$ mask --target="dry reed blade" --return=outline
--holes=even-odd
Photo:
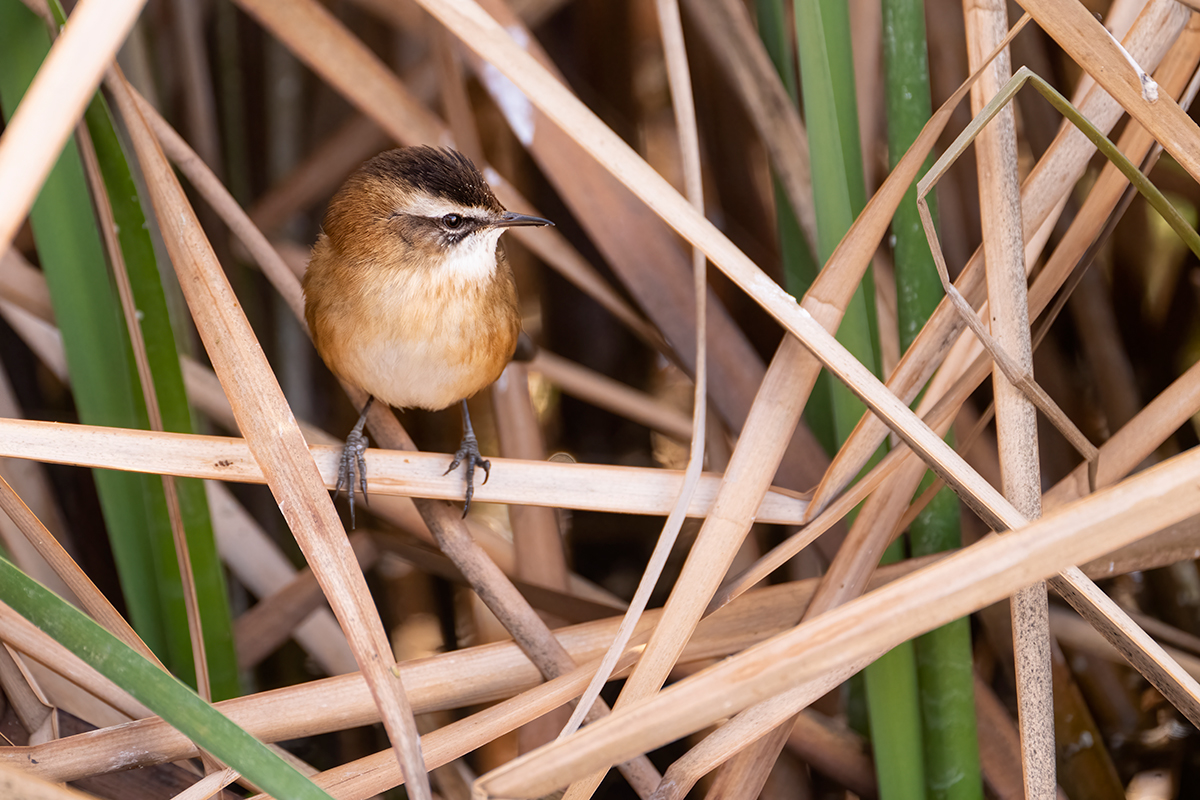
[[[783,84],[755,30],[745,5],[737,0],[719,0],[713,3],[688,0],[689,15],[703,36],[708,39],[714,55],[720,60],[760,137],[808,242],[817,242],[815,215],[813,205],[807,134],[798,109]]]
[[[91,580],[32,512],[4,479],[0,477],[0,507],[18,527],[37,551],[55,571],[79,600],[80,604],[93,618],[126,644],[149,660],[163,667],[159,661],[127,622],[103,595]]]
[[[256,597],[267,598],[294,578],[298,571],[280,548],[237,501],[227,487],[214,481],[205,484],[218,549],[231,574]],[[330,676],[354,672],[357,667],[344,635],[330,610],[323,606],[311,612],[307,618],[289,632],[320,668]],[[244,657],[242,648],[236,648],[240,660]]]
[[[212,772],[199,780],[187,789],[173,796],[170,800],[207,800],[216,795],[224,788],[239,779],[240,775],[234,770],[228,768]]]
[[[218,703],[216,707],[254,735],[267,741],[276,741],[377,723],[379,715],[361,674],[354,673]],[[465,707],[513,696],[541,682],[540,672],[512,641],[473,647],[406,662],[399,666],[419,713]],[[154,717],[85,734],[89,747],[79,747],[80,739],[64,739],[12,750],[0,750],[0,760],[18,761],[42,777],[67,781],[90,774],[188,758],[195,754],[194,744],[161,720]],[[811,595],[816,581],[803,581],[751,594],[703,622],[685,654],[686,663],[729,655],[786,629]],[[558,637],[572,657],[593,665],[610,642],[619,623],[615,618],[559,629]],[[651,629],[661,615],[661,610],[650,610],[638,626],[639,634]],[[880,583],[913,570],[916,564],[909,563],[887,570]],[[35,636],[47,637],[25,622]]]
[[[239,482],[264,483],[269,474],[259,466],[248,440],[34,421],[0,419],[0,455],[87,466]],[[478,490],[480,501],[537,505],[543,504],[619,513],[668,514],[682,484],[683,473],[670,470],[496,458],[496,463],[505,467]],[[461,482],[445,474],[445,454],[371,449],[367,451],[369,491],[373,494],[455,499],[461,495]],[[794,525],[804,514],[806,502],[794,493],[778,489],[770,492],[752,512],[762,521]],[[309,447],[325,489],[335,486],[341,446],[313,445]],[[701,518],[710,513],[722,476],[709,473],[702,477],[686,515]]]
[[[1023,5],[1040,26],[1134,118],[1147,129],[1194,179],[1200,181],[1200,129],[1172,98],[1155,95],[1153,100],[1144,95],[1142,81],[1130,62],[1139,59],[1117,43],[1096,18],[1071,0],[1026,0]],[[1139,63],[1142,70],[1153,71],[1153,66]]]
[[[93,795],[34,777],[17,768],[9,766],[0,766],[0,793],[7,797],[20,798],[24,800],[93,800]]]
[[[0,196],[0,251],[7,250],[58,155],[112,60],[142,9],[146,0],[122,0],[104,3],[99,0],[82,0],[76,8],[0,138],[0,184],[6,188]]]
[[[1071,185],[1081,176],[1095,149],[1081,132],[1070,126],[1064,128],[1022,185],[1022,205],[1023,237],[1032,245],[1043,240],[1034,235],[1045,230]],[[910,402],[927,381],[965,326],[947,299],[937,309],[887,381],[888,388],[903,401]],[[1152,0],[1125,40],[1125,47],[1146,67],[1156,67],[1190,18],[1189,13],[1172,0]],[[834,460],[812,499],[814,514],[853,479],[886,435],[886,426],[872,416],[865,416]],[[1078,105],[1080,112],[1104,132],[1111,129],[1124,110],[1105,92],[1095,86]],[[964,268],[955,286],[974,305],[983,299],[982,249],[978,250]],[[1030,267],[1041,248],[1033,246],[1026,249],[1026,268]]]
[[[97,671],[91,665],[56,641],[5,604],[0,603],[0,638],[9,646],[57,673],[111,707],[120,717],[121,722],[150,715],[149,709]]]
[[[266,359],[176,179],[122,77],[109,82],[135,146],[163,234],[194,319],[216,371],[231,400],[241,426],[299,545],[321,579],[331,604],[369,681],[397,757],[412,780],[411,790],[419,800],[430,798],[411,709],[391,660],[391,648],[361,572],[345,546],[344,533],[319,474]]]
[[[560,388],[563,392],[637,422],[681,442],[689,441],[691,437],[691,421],[683,414],[658,399],[559,356],[543,348],[538,351],[528,368],[542,375]]]
[[[664,525],[618,632],[570,719],[559,735],[560,739],[576,731],[611,675],[624,651],[660,577],[675,543],[698,484],[705,454],[707,399],[707,259],[700,249],[694,248],[692,254],[696,328],[696,354],[691,441],[683,484]],[[684,175],[688,200],[699,211],[704,214],[704,198],[698,135],[691,79],[677,0],[658,0],[656,8],[667,65],[676,124],[684,166]],[[583,791],[568,791],[569,795],[578,796]],[[644,787],[649,791],[656,791],[657,787]]]
[[[820,675],[851,666],[899,642],[975,610],[1073,563],[1095,557],[1200,511],[1200,490],[1193,479],[1200,462],[1200,451],[1191,451],[1059,510],[1007,536],[988,539],[814,619],[670,687],[657,696],[618,711],[564,741],[519,758],[479,779],[476,788],[487,797],[526,798],[541,796],[575,778],[635,753],[657,746]]]
[[[995,349],[1012,353],[1015,364],[999,373],[993,370],[997,430],[1004,494],[1021,514],[1031,520],[1041,516],[1040,470],[1035,406],[1007,376],[1010,371],[1022,376],[1032,373],[1032,346],[1030,338],[1014,108],[1006,102],[987,126],[981,128],[975,138],[975,146],[991,328],[995,335]],[[1010,600],[1018,699],[1018,717],[1026,795],[1033,800],[1048,800],[1056,794],[1054,724],[1047,591],[1044,582],[1021,588]],[[969,2],[964,5],[969,63],[975,69],[1007,29],[1007,7],[1002,2]],[[992,62],[971,92],[972,112],[979,118],[984,106],[1003,93],[1013,74],[1008,51]],[[939,248],[930,241],[945,286],[953,293]],[[928,237],[932,227],[927,204],[917,202]],[[969,324],[984,332],[966,301]],[[919,198],[926,184],[923,180],[918,189]]]

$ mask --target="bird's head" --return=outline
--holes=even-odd
[[[482,174],[467,157],[451,149],[422,146],[394,149],[380,154],[363,164],[347,181],[331,201],[323,228],[335,249],[351,257],[358,252],[371,255],[371,261],[385,260],[396,266],[437,270],[448,277],[457,276],[466,279],[490,277],[495,267],[498,238],[509,227],[553,225],[546,219],[506,211],[496,198]]]

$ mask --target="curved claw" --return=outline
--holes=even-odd
[[[466,486],[463,518],[467,517],[474,490],[474,472],[477,467],[482,467],[485,472],[484,484],[490,476],[490,461],[481,456],[476,438],[473,433],[467,433],[463,438],[450,465],[443,475],[447,475],[461,464],[465,464],[466,480]]]
[[[364,502],[368,502],[365,459],[364,454],[368,444],[366,435],[356,428],[347,438],[342,453],[338,476],[334,492],[335,500],[344,485],[346,487],[351,521],[351,529],[355,529],[355,493],[354,489],[357,473],[357,481],[362,493]]]

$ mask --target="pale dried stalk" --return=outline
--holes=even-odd
[[[218,709],[264,742],[296,738],[376,723],[379,715],[361,674],[354,673],[218,703]],[[398,666],[419,714],[485,703],[512,696],[542,682],[541,674],[514,642],[501,642],[409,661]],[[45,778],[66,781],[92,774],[182,759],[195,755],[194,745],[163,721],[155,717],[86,734],[87,747],[78,746],[83,739],[64,739],[32,747],[0,749],[0,761],[18,762]],[[787,629],[811,596],[816,581],[803,581],[754,592],[702,623],[684,655],[684,662],[723,657]],[[594,665],[614,635],[619,621],[615,618],[559,629],[556,636],[572,657]],[[884,570],[879,583],[911,571],[919,562],[911,562]],[[639,633],[650,630],[662,614],[660,610],[650,610],[639,625]],[[20,629],[32,631],[36,641],[48,639],[27,622]],[[62,648],[49,640],[46,659]]]
[[[0,603],[0,640],[95,696],[116,711],[125,720],[148,716],[152,712],[94,669],[91,665],[60,644],[5,604]]]
[[[345,544],[344,533],[320,476],[266,359],[175,177],[122,77],[109,81],[137,152],[163,235],[193,317],[217,373],[238,415],[238,421],[297,541],[318,576],[379,704],[383,722],[418,800],[427,800],[431,797],[412,712],[390,656],[390,645],[361,572]]]
[[[235,781],[240,777],[238,773],[232,769],[227,768],[223,770],[212,772],[183,791],[173,796],[172,800],[207,800],[217,794],[224,788]]]
[[[27,458],[48,462],[237,482],[262,483],[267,475],[256,462],[248,440],[35,421],[0,419],[0,456]],[[517,504],[550,505],[619,513],[668,514],[681,488],[683,473],[670,470],[496,458],[494,463],[504,467],[477,491],[480,501]],[[444,474],[446,457],[442,454],[378,449],[367,450],[370,494],[453,499],[461,497],[461,483]],[[774,489],[750,512],[766,523],[795,524],[803,515],[807,502],[790,491]],[[703,475],[686,515],[699,518],[710,514],[722,477],[711,473]],[[341,447],[332,445],[308,446],[326,489],[335,486]]]
[[[726,582],[709,607],[718,608],[738,596],[769,575],[843,518],[882,484],[902,471],[916,470],[918,476],[924,476],[925,464],[907,447],[891,449],[870,472],[839,495],[814,519],[803,526],[797,533],[778,545],[741,573]],[[917,410],[925,424],[943,436],[952,422],[961,399],[957,403],[947,402],[947,396],[958,399],[958,386],[972,381],[955,380],[951,392],[943,394],[943,385],[960,372],[958,364],[966,358],[969,347],[953,350],[943,367],[934,377]],[[980,382],[988,370],[980,368]]]
[[[836,677],[839,682],[874,660],[874,655],[853,666],[791,690],[742,712],[690,751],[685,758],[693,770],[708,769],[736,755],[722,769],[709,793],[710,797],[744,797],[762,786],[793,728],[796,714],[827,691],[825,678]],[[906,457],[902,448],[884,459],[896,465],[884,481],[865,503],[818,588],[802,619],[806,620],[847,602],[863,592],[892,538],[894,519],[902,513],[924,473],[924,466],[918,459]],[[951,380],[952,371],[948,370],[935,377],[929,395],[936,396],[941,384]],[[940,434],[950,425],[950,415],[944,415],[933,428]],[[853,506],[839,498],[833,505],[848,512]],[[732,596],[728,586],[720,595],[721,600]],[[743,579],[735,582],[734,591],[747,585]],[[751,747],[742,749],[738,743],[753,741]],[[690,774],[686,779],[694,782],[700,775]]]
[[[631,703],[659,689],[751,524],[747,504],[762,492],[779,462],[784,442],[778,431],[794,429],[818,371],[817,362],[794,341],[786,338],[772,362],[728,468],[714,508],[690,554],[666,608],[664,622],[655,632],[639,664],[617,704]],[[949,117],[949,112],[966,91],[964,87],[936,114],[913,147],[859,217],[805,297],[803,305],[825,325],[834,329],[901,197],[923,162],[924,155]],[[601,777],[594,774],[567,793],[573,797],[587,795]]]
[[[0,766],[0,795],[23,800],[94,800],[94,796],[57,784],[48,782],[30,775],[21,769],[9,766]]]
[[[707,262],[703,251],[693,248],[693,284],[696,308],[696,362],[690,451],[683,484],[665,523],[617,634],[559,738],[567,737],[579,727],[615,668],[630,639],[666,564],[697,488],[704,459],[707,409],[706,324]],[[656,7],[667,65],[688,200],[695,208],[704,214],[704,200],[696,119],[682,26],[677,0],[658,0]],[[593,793],[581,786],[568,792],[568,800]],[[653,792],[656,787],[641,787],[640,792]]]
[[[1130,62],[1131,58],[1139,63],[1142,69],[1150,72],[1155,65],[1142,63],[1133,51],[1124,52],[1096,18],[1071,0],[1025,0],[1024,6],[1041,27],[1123,107],[1128,113],[1148,130],[1194,179],[1200,180],[1200,128],[1171,97],[1157,97],[1152,100],[1143,95],[1143,84]]]
[[[0,252],[7,250],[18,228],[29,211],[40,188],[111,61],[140,13],[146,0],[81,0],[68,20],[0,138],[0,185],[6,187],[0,195]]]
[[[624,709],[583,729],[570,739],[510,762],[477,781],[477,789],[489,797],[526,798],[541,796],[579,776],[692,732],[722,717],[816,677],[854,664],[913,636],[970,613],[1068,565],[1093,558],[1200,511],[1200,488],[1193,479],[1200,464],[1200,451],[1189,451],[1108,489],[1096,493],[1004,537],[992,537],[814,619],[673,685],[653,698]]]
[[[18,718],[20,724],[29,735],[29,744],[36,744],[59,738],[56,709],[50,704],[35,678],[25,669],[16,652],[9,645],[0,645],[0,683],[9,704]]]
[[[1030,245],[1026,252],[1026,268],[1031,267],[1039,252],[1036,234],[1046,229],[1056,217],[1069,190],[1081,176],[1096,148],[1073,126],[1065,126],[1022,186],[1023,235]],[[940,364],[943,357],[965,326],[947,299],[940,304],[886,383],[898,398],[910,403]],[[1152,0],[1124,41],[1125,48],[1146,67],[1157,66],[1192,15],[1172,0]],[[867,414],[840,450],[814,495],[811,514],[815,515],[856,476],[887,433],[887,425]],[[1079,105],[1080,112],[1104,132],[1110,131],[1124,110],[1102,89],[1094,86]],[[983,257],[982,248],[974,254],[957,281],[957,288],[968,301],[977,305],[984,296]]]
[[[1094,655],[1119,664],[1124,662],[1122,654],[1090,626],[1085,620],[1068,610],[1056,607],[1051,610],[1049,617],[1050,625],[1056,639],[1062,644],[1074,650]],[[1200,659],[1195,655],[1173,647],[1166,647],[1168,652],[1195,677],[1200,677]]]
[[[1014,110],[1010,103],[976,136],[975,143],[991,331],[999,347],[1011,354],[1021,375],[1032,374],[1032,349],[1029,329]],[[1011,602],[1020,733],[1024,782],[1027,796],[1036,800],[1050,800],[1056,793],[1055,745],[1047,593],[1043,582],[1019,590]],[[1022,515],[1032,520],[1042,515],[1036,408],[1001,371],[993,371],[997,429],[1004,494]],[[969,64],[974,69],[1007,31],[1007,9],[1002,0],[964,0]],[[977,116],[1013,75],[1007,51],[993,61],[971,93],[972,113]]]
[[[32,512],[4,479],[0,477],[0,507],[18,527],[22,533],[76,596],[84,610],[103,627],[131,648],[153,663],[165,669],[154,654],[99,590],[91,580]]]
[[[269,597],[291,581],[298,572],[289,559],[221,482],[209,481],[205,484],[217,547],[226,566],[239,582],[258,598]],[[314,610],[289,633],[326,674],[333,676],[355,671],[357,666],[347,642],[332,613],[323,606]]]
[[[528,369],[540,373],[566,393],[643,425],[681,442],[689,441],[691,436],[691,422],[686,416],[651,396],[543,349],[539,349]]]

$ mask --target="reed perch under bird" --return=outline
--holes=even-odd
[[[372,402],[377,399],[392,407],[440,410],[460,402],[464,436],[446,474],[462,463],[466,471],[464,518],[471,503],[475,467],[482,467],[488,479],[491,463],[481,456],[465,400],[497,379],[514,354],[521,325],[515,281],[499,239],[509,227],[553,225],[546,219],[505,211],[472,161],[454,150],[421,146],[391,150],[373,157],[352,174],[331,200],[303,282],[306,318],[317,350],[334,375],[371,395],[344,446],[335,493],[346,485],[353,528],[355,476],[366,500],[365,424]]]

